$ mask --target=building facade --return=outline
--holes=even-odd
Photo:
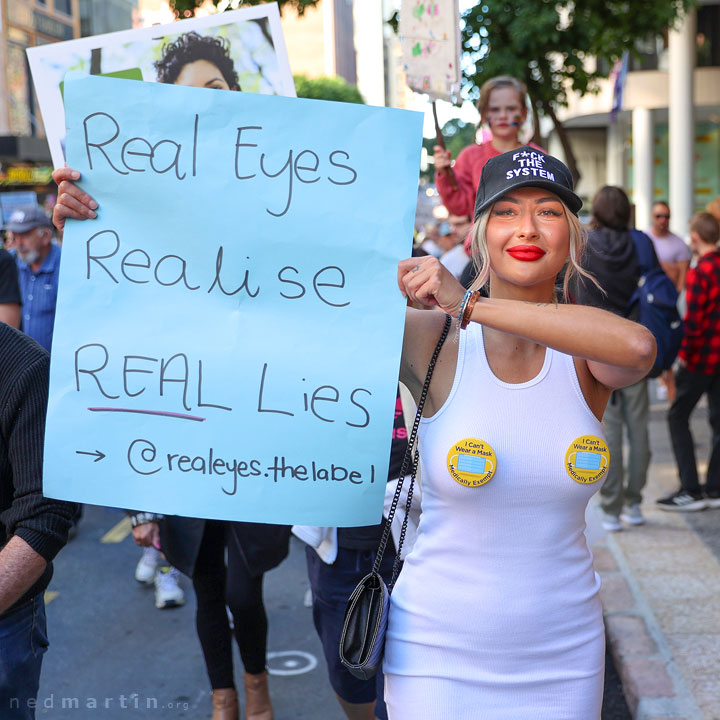
[[[32,84],[25,48],[41,44],[71,39],[80,35],[80,21],[78,0],[0,0],[0,192],[31,190],[42,193],[48,191],[52,169],[42,122]]]
[[[406,91],[402,66],[400,43],[387,21],[399,7],[399,0],[321,0],[317,5],[306,10],[302,17],[291,11],[286,11],[281,19],[292,73],[315,77],[336,75],[357,86],[367,103],[380,106],[405,107]]]
[[[81,36],[85,37],[123,30],[132,28],[138,7],[138,0],[79,0],[79,6],[81,29]]]
[[[612,105],[613,86],[610,80],[603,82],[599,94],[570,97],[569,107],[557,113],[568,129],[582,176],[577,190],[588,201],[603,184],[619,185],[628,190],[635,206],[636,225],[641,228],[649,227],[652,203],[662,199],[671,205],[673,231],[685,236],[689,218],[720,193],[720,0],[707,0],[687,15],[679,26],[659,37],[639,40],[636,46],[641,57],[631,58],[624,88],[622,109],[612,121],[609,111]],[[549,151],[563,156],[557,138],[550,138]]]
[[[52,167],[43,124],[33,86],[26,54],[27,47],[130,28],[138,0],[0,0],[0,193],[36,192],[41,201],[56,190],[51,178]]]

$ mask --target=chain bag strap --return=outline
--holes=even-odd
[[[372,678],[377,672],[382,662],[389,607],[390,594],[400,570],[402,546],[405,538],[419,459],[419,452],[417,448],[417,434],[435,365],[450,328],[452,320],[450,316],[446,315],[443,331],[431,358],[419,400],[415,419],[403,460],[397,485],[371,572],[360,581],[348,600],[339,646],[340,662],[356,677],[365,680]],[[401,496],[403,483],[410,469],[410,482],[402,525],[389,588],[378,572],[391,534],[392,522]]]

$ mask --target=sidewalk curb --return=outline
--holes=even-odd
[[[609,533],[603,540],[594,544],[592,548],[595,559],[595,568],[602,578],[601,598],[606,629],[606,639],[622,684],[627,703],[634,720],[703,720],[703,716],[683,678],[657,621],[625,557],[622,548]]]

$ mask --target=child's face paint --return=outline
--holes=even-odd
[[[482,118],[491,129],[495,138],[510,139],[516,138],[518,130],[524,121],[527,112],[517,91],[509,87],[500,87],[491,91],[487,108]]]

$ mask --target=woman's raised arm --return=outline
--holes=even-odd
[[[633,384],[645,377],[653,365],[657,353],[653,335],[643,326],[596,307],[547,303],[537,303],[487,298],[481,298],[473,309],[471,320],[541,344],[585,361],[591,374],[597,382],[609,389],[615,389]]]
[[[655,361],[656,347],[653,335],[643,326],[603,310],[587,306],[529,302],[505,299],[479,298],[473,308],[470,320],[500,331],[506,332],[586,361],[589,372],[598,383],[607,388],[614,389],[630,385],[645,377]],[[412,258],[399,263],[398,280],[402,291],[414,301],[427,305],[436,305],[456,318],[465,291],[435,258]]]

